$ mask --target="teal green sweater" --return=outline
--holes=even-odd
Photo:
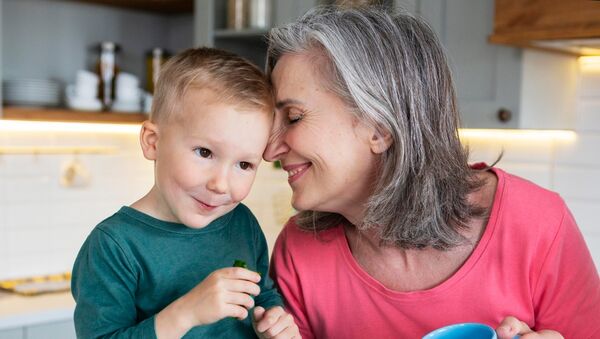
[[[83,245],[74,264],[72,279],[72,292],[76,302],[74,318],[77,336],[81,338],[156,338],[154,327],[155,315],[172,302],[192,289],[216,269],[232,266],[235,259],[245,260],[249,269],[262,273],[261,294],[255,298],[255,304],[268,308],[283,303],[268,274],[268,250],[265,238],[256,220],[248,208],[241,204],[233,210],[202,229],[191,229],[182,224],[161,221],[129,207],[122,207],[119,211],[96,226]],[[195,327],[186,334],[185,338],[256,338],[248,316],[244,321],[228,318],[209,325]]]

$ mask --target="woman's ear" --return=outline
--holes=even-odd
[[[372,152],[376,154],[380,154],[385,152],[391,145],[393,141],[390,133],[384,130],[379,129],[373,129],[372,134],[370,140],[370,147]]]
[[[142,123],[140,134],[140,142],[143,153],[145,158],[149,160],[156,160],[157,156],[157,152],[159,135],[159,130],[158,125],[151,122],[152,121],[147,120]]]

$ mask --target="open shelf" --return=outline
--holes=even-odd
[[[78,2],[96,4],[117,7],[135,10],[140,10],[149,12],[153,12],[165,14],[193,13],[194,0],[154,0],[150,1],[146,0],[75,0]]]
[[[105,112],[93,112],[54,108],[26,107],[5,106],[2,110],[2,119],[9,120],[43,121],[56,122],[71,122],[102,123],[133,124],[142,122],[148,119],[148,115],[141,113],[127,113]]]

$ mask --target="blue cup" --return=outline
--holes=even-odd
[[[425,335],[423,339],[497,339],[496,331],[491,327],[487,325],[479,323],[460,323],[443,327],[435,330]]]

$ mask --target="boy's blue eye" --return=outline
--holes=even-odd
[[[198,156],[205,158],[211,158],[209,157],[213,154],[212,153],[209,149],[200,147],[199,148],[195,148],[194,151]]]

